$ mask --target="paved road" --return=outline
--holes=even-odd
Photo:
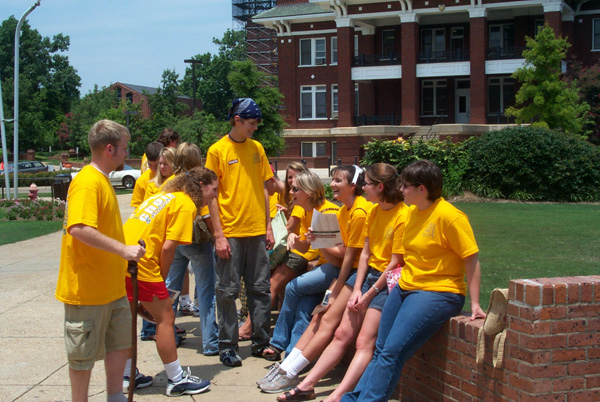
[[[63,401],[70,400],[69,378],[63,340],[63,305],[54,298],[54,294],[60,256],[61,232],[0,247],[0,293],[4,297],[0,308],[0,401]],[[213,381],[209,392],[195,396],[180,397],[179,400],[232,402],[239,401],[275,401],[275,395],[262,394],[255,386],[255,381],[263,375],[270,362],[252,357],[249,342],[241,343],[240,354],[244,359],[243,367],[231,368],[223,366],[217,357],[205,357],[197,351],[201,348],[199,323],[192,317],[182,317],[177,319],[180,326],[188,330],[188,339],[178,350],[180,361],[184,367],[190,366],[193,373]],[[141,401],[174,400],[165,396],[166,376],[153,342],[139,342],[139,368],[145,373],[155,376],[154,386],[137,392],[134,400]],[[103,365],[100,361],[94,369],[90,389],[90,401],[106,401]],[[323,398],[339,383],[344,369],[339,367],[320,383],[317,389],[317,398]],[[124,219],[132,212],[128,204],[131,195],[118,195]]]

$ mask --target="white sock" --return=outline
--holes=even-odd
[[[183,374],[183,370],[180,365],[178,358],[176,361],[166,364],[164,364],[165,370],[169,380],[173,382],[177,382],[181,380]]]
[[[184,295],[180,296],[180,304],[183,306],[189,305],[191,302],[191,298],[190,300],[189,294]]]
[[[286,370],[287,374],[287,376],[291,378],[298,374],[300,372],[306,367],[310,364],[310,361],[306,359],[303,355],[300,355],[290,364],[288,369]]]
[[[280,368],[287,371],[287,367],[299,356],[301,356],[302,351],[296,348],[293,348],[289,355],[287,355],[283,362],[280,364]]]
[[[132,359],[130,358],[128,359],[127,359],[124,371],[124,376],[129,377],[130,377],[131,371]]]

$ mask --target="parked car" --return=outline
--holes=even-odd
[[[18,173],[35,173],[44,171],[48,171],[48,167],[41,162],[37,161],[19,161],[18,164]],[[9,174],[13,174],[14,163],[10,163],[8,169]],[[0,170],[0,175],[4,175],[4,169]]]
[[[121,186],[127,189],[133,189],[135,185],[136,180],[141,176],[141,172],[139,169],[135,169],[128,165],[124,165],[123,170],[117,171],[113,171],[109,173],[109,178],[111,183],[114,187]],[[78,172],[72,172],[70,177],[74,178]]]

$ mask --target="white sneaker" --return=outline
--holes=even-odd
[[[175,382],[168,380],[166,392],[166,396],[175,396],[199,394],[207,390],[210,386],[210,381],[206,380],[203,380],[198,377],[192,375],[188,366],[187,371],[184,371],[181,380]]]

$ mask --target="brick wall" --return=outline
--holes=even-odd
[[[493,368],[491,355],[493,347],[493,339],[486,336],[486,352],[484,364],[478,367],[475,362],[477,335],[484,320],[470,321],[468,316],[459,316],[452,319],[420,350],[406,364],[396,391],[401,401],[501,401],[538,402],[553,401],[557,402],[600,401],[600,276],[512,280],[509,285],[509,301],[504,365],[500,368]]]

